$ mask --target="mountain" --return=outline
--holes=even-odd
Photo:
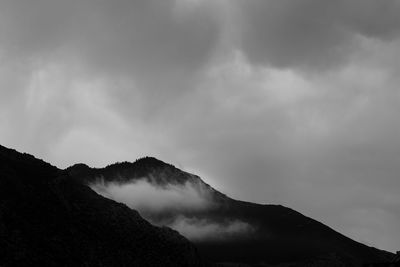
[[[79,182],[70,175],[71,170],[67,171],[59,169],[28,154],[22,154],[10,149],[0,146],[0,267],[13,266],[21,267],[26,266],[205,266],[199,255],[196,248],[185,238],[175,231],[165,227],[158,227],[149,223],[141,217],[137,211],[129,208],[125,205],[103,197],[84,184]]]
[[[240,266],[234,264],[245,264],[241,266],[305,266],[360,266],[366,263],[387,261],[393,254],[379,250],[354,241],[319,222],[281,205],[262,205],[232,199],[211,187],[197,176],[183,171],[171,165],[147,156],[132,163],[126,162],[113,164],[104,168],[96,169],[80,164],[67,168],[68,173],[76,181],[89,186],[101,195],[126,204],[132,208],[137,209],[142,216],[154,224],[168,226],[178,231],[192,241],[207,260],[219,263],[224,266]]]
[[[146,157],[133,162],[116,163],[97,170],[81,163],[62,170],[32,156],[0,146],[0,266],[195,266],[209,266],[208,261],[222,266],[359,266],[365,263],[388,262],[392,254],[356,242],[324,225],[289,208],[278,205],[263,205],[235,200],[214,189],[200,178],[154,158]]]

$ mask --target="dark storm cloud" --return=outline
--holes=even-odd
[[[347,61],[353,52],[358,49],[357,41],[361,36],[385,40],[390,40],[399,36],[400,30],[400,2],[396,0],[383,1],[375,0],[346,0],[330,1],[308,0],[294,1],[290,0],[274,1],[252,0],[248,1],[238,1],[244,24],[242,38],[243,50],[252,62],[259,64],[267,64],[281,68],[302,67],[316,69],[321,68],[325,69]]]
[[[206,64],[219,40],[219,25],[213,7],[205,4],[171,0],[161,1],[117,1],[89,0],[78,1],[40,0],[35,1],[21,0],[6,0],[0,2],[0,57],[2,61],[2,77],[1,102],[5,102],[3,114],[0,118],[13,126],[5,128],[2,135],[19,137],[18,145],[23,145],[24,141],[32,150],[37,150],[37,146],[43,147],[57,145],[64,147],[63,143],[58,141],[60,135],[72,135],[84,139],[95,140],[83,131],[73,131],[77,124],[89,125],[100,120],[94,118],[106,115],[105,120],[115,125],[117,113],[122,112],[131,123],[137,127],[139,121],[133,122],[132,116],[140,116],[144,118],[168,105],[172,105],[175,98],[190,91],[197,74]],[[85,98],[87,91],[91,91],[92,97]],[[97,96],[101,98],[100,103],[96,103]],[[37,137],[41,141],[31,142]],[[90,116],[81,116],[89,112]]]
[[[85,72],[103,76],[120,77],[131,79],[143,89],[141,97],[159,98],[164,99],[184,92],[196,75],[196,71],[202,68],[212,54],[219,37],[219,26],[212,7],[199,3],[194,6],[183,1],[167,0],[133,1],[119,0],[110,2],[101,0],[65,1],[40,0],[36,1],[19,0],[15,1],[5,0],[0,5],[1,22],[0,36],[3,52],[7,57],[15,57],[34,68],[45,62],[57,60],[65,63],[70,61],[85,67]],[[124,89],[118,94],[117,99],[136,94],[128,89]]]
[[[141,67],[163,68],[167,65],[174,67],[179,66],[192,68],[202,64],[213,46],[217,37],[217,31],[216,22],[207,7],[198,5],[192,8],[179,7],[178,1],[171,0],[161,1],[133,1],[119,0],[111,2],[99,0],[65,1],[40,0],[34,1],[20,0],[12,1],[6,0],[1,2],[1,41],[6,53],[12,52],[20,56],[27,56],[49,54],[58,49],[78,49],[73,53],[79,53],[88,60],[96,61],[105,68],[134,69]]]

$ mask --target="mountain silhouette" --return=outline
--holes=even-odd
[[[188,227],[204,230],[213,227],[216,231],[210,235],[203,238],[191,238],[190,231],[185,235],[197,246],[201,254],[209,261],[223,263],[227,266],[234,263],[244,263],[256,266],[270,266],[267,264],[293,264],[293,266],[360,266],[367,263],[376,262],[386,262],[393,254],[357,242],[335,231],[322,223],[305,216],[294,210],[280,205],[264,205],[235,200],[214,189],[197,176],[180,170],[172,165],[151,157],[146,157],[131,163],[126,162],[113,164],[101,169],[96,169],[85,166],[75,165],[68,169],[73,177],[84,184],[91,186],[101,183],[105,188],[101,189],[105,191],[110,183],[121,187],[132,184],[134,185],[144,181],[161,190],[171,187],[190,185],[208,200],[211,204],[199,209],[177,209],[149,210],[138,208],[140,213],[147,219],[155,224],[174,227],[184,235]],[[226,229],[237,229],[229,234]],[[221,231],[226,234],[221,237]],[[182,221],[186,223],[182,228]]]
[[[161,266],[204,266],[194,246],[177,232],[167,228],[160,228],[152,225],[145,220],[135,211],[122,204],[105,198],[97,194],[87,186],[76,182],[67,172],[50,165],[27,154],[22,154],[4,147],[0,147],[0,266]]]
[[[208,185],[200,177],[186,172],[152,157],[142,158],[132,163],[126,162],[112,164],[104,168],[91,168],[84,164],[77,164],[64,170],[59,169],[30,155],[0,146],[0,266],[212,266],[360,266],[367,263],[386,262],[393,254],[370,247],[352,240],[326,226],[291,209],[280,205],[262,205],[232,199]]]

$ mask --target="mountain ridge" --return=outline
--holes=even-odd
[[[182,217],[202,222],[209,221],[220,223],[226,227],[229,220],[242,222],[255,226],[257,234],[250,238],[244,237],[235,246],[234,242],[228,245],[224,242],[215,242],[200,240],[192,240],[207,259],[219,262],[247,262],[254,263],[268,261],[261,255],[265,254],[260,246],[275,252],[269,254],[272,263],[277,263],[283,261],[300,260],[315,257],[331,258],[332,254],[340,258],[345,258],[346,264],[360,265],[366,262],[384,261],[393,254],[366,245],[349,238],[322,223],[315,220],[285,206],[273,204],[260,204],[232,199],[204,182],[200,177],[180,170],[172,165],[151,157],[146,157],[131,163],[127,162],[113,164],[103,168],[90,169],[83,175],[78,175],[86,183],[90,184],[100,177],[106,183],[116,183],[121,186],[143,180],[163,186],[168,185],[184,184],[193,180],[204,185],[209,189],[218,206],[207,210],[176,212],[176,214],[147,214],[148,218],[157,222],[161,219],[170,222]],[[267,228],[273,229],[276,237],[270,238]],[[243,247],[250,247],[248,254],[244,253]],[[277,243],[271,246],[270,242]]]
[[[74,266],[78,265],[97,266],[126,266],[134,264],[141,266],[205,266],[212,262],[224,266],[234,266],[239,263],[245,266],[315,266],[358,266],[373,262],[383,262],[392,257],[392,253],[376,249],[350,239],[327,226],[290,208],[281,205],[259,204],[232,199],[205,183],[200,177],[180,170],[172,165],[151,157],[146,157],[133,162],[114,163],[104,168],[91,168],[84,164],[76,164],[63,170],[30,155],[0,146],[0,248],[0,266],[29,266],[33,263],[49,266]],[[110,197],[102,197],[90,188],[91,183],[96,183],[100,178],[107,184],[115,184],[117,188],[138,183],[157,190],[152,197],[170,192],[191,193],[190,198],[179,199],[174,205],[183,205],[182,209],[157,209],[144,212],[131,207],[128,203],[122,204]],[[192,205],[193,196],[205,201],[195,208],[187,209],[186,204]],[[175,231],[163,226],[174,227],[190,239],[195,246]],[[141,218],[144,214],[150,223]],[[204,236],[193,236],[193,232]]]
[[[76,182],[68,173],[28,154],[23,154],[11,149],[0,146],[0,266],[140,266],[205,266],[206,264],[199,256],[196,248],[176,231],[164,227],[160,228],[150,224],[140,216],[138,212],[112,200],[102,197],[86,186]]]

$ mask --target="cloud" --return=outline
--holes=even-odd
[[[247,237],[256,230],[254,227],[247,223],[239,220],[229,220],[225,222],[216,222],[205,219],[189,218],[180,216],[171,223],[167,225],[176,230],[189,239],[193,241],[212,241],[217,240],[236,239],[240,238]]]
[[[109,97],[120,103],[129,99],[129,105],[120,105],[120,111],[131,117],[134,111],[130,108],[132,99],[144,99],[147,103],[141,107],[147,112],[155,112],[162,106],[169,104],[178,96],[187,92],[201,70],[206,66],[219,43],[220,24],[213,7],[200,2],[190,8],[183,8],[182,1],[169,0],[163,1],[152,0],[146,1],[137,0],[133,1],[120,0],[114,1],[112,5],[107,1],[87,0],[80,1],[44,0],[29,1],[25,0],[9,1],[0,2],[0,56],[7,64],[16,62],[25,67],[28,81],[30,73],[49,65],[59,65],[60,69],[77,69],[88,80],[95,80],[99,77],[113,84],[125,84],[121,86],[112,86],[112,93]],[[25,86],[14,86],[14,90],[24,90]],[[77,79],[77,72],[66,79]],[[139,86],[140,90],[133,89],[132,84]],[[63,91],[69,91],[70,87],[66,86]]]
[[[129,69],[140,67],[146,69],[150,66],[163,69],[165,64],[175,67],[179,65],[187,69],[202,63],[205,56],[213,46],[217,33],[215,22],[207,6],[200,4],[191,9],[180,9],[178,5],[179,1],[171,0],[161,1],[132,1],[118,0],[111,5],[106,1],[87,0],[81,1],[38,0],[34,1],[21,0],[13,1],[6,0],[1,3],[2,24],[1,41],[4,53],[15,56],[37,56],[41,58],[46,55],[53,55],[57,52],[69,52],[73,55],[79,54],[92,63],[98,62],[98,67],[110,68],[117,67]]]
[[[163,186],[149,182],[147,179],[140,179],[131,183],[122,184],[114,183],[104,183],[104,181],[99,180],[99,181],[91,184],[90,187],[98,193],[104,196],[125,204],[134,209],[135,209],[144,214],[154,214],[166,212],[178,212],[191,211],[191,212],[208,209],[215,205],[212,201],[211,193],[200,183],[187,182],[184,184],[168,184]]]
[[[88,185],[96,192],[103,196],[125,204],[131,208],[139,211],[142,216],[155,225],[166,226],[176,230],[189,239],[195,241],[201,241],[205,240],[209,241],[236,238],[240,238],[254,232],[255,228],[248,223],[235,219],[230,219],[226,218],[222,221],[218,221],[206,215],[219,205],[213,199],[211,190],[201,182],[188,181],[184,184],[172,184],[160,185],[155,182],[145,178],[132,182],[120,184],[112,182],[105,182],[100,177],[97,181]]]
[[[293,2],[289,0],[277,1],[249,0],[251,1],[237,1],[240,8],[238,12],[242,15],[243,23],[243,29],[241,39],[243,50],[250,60],[256,64],[267,65],[283,68],[303,68],[316,70],[334,67],[347,62],[352,59],[352,53],[359,49],[360,35],[368,38],[384,40],[392,40],[400,36],[400,20],[397,15],[400,10],[400,2],[395,0],[389,1],[370,0],[366,1],[356,0],[340,0],[327,3],[316,0],[302,0]]]
[[[377,196],[391,194],[398,183],[398,144],[396,140],[400,130],[397,117],[400,97],[397,88],[396,65],[385,58],[392,44],[383,45],[373,42],[364,44],[369,48],[360,58],[339,70],[308,76],[293,70],[255,67],[243,57],[233,57],[231,61],[214,68],[195,101],[189,101],[190,110],[186,111],[180,122],[174,124],[175,149],[170,152],[179,163],[185,158],[185,166],[204,177],[216,180],[221,190],[231,196],[256,202],[284,204],[325,223],[341,232],[363,241],[366,230],[355,233],[354,221],[362,225],[371,223],[367,229],[379,227],[370,220],[365,220],[354,211],[363,208],[373,210],[371,201],[392,215],[381,217],[384,226],[393,230],[393,225],[399,222],[398,213]],[[385,238],[373,239],[378,247],[394,250],[396,241],[383,231]],[[366,187],[368,192],[359,192],[359,187]],[[350,216],[345,214],[354,214],[350,224]],[[373,217],[373,212],[364,215]]]

